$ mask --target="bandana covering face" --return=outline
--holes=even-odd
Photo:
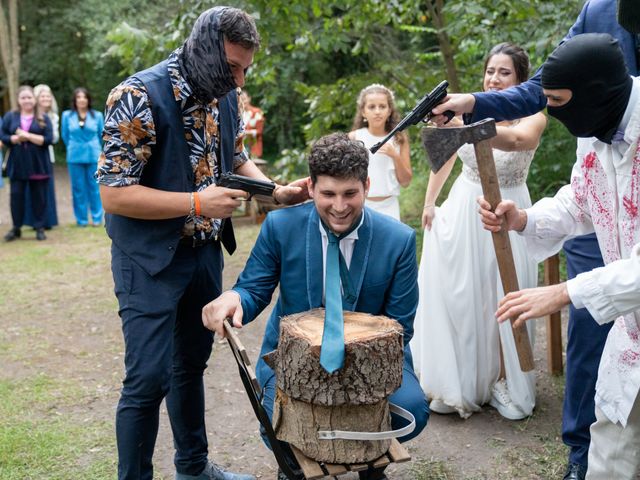
[[[560,107],[547,107],[548,113],[562,122],[575,137],[594,137],[609,144],[625,112],[632,88],[632,80],[627,70],[622,52],[616,39],[607,34],[584,34],[573,37],[559,46],[545,62],[541,78],[542,88],[547,89],[570,89],[573,95],[568,103]]]
[[[193,90],[195,97],[204,104],[223,97],[232,90],[236,88],[236,84],[228,64],[225,51],[223,33],[219,30],[221,16],[226,7],[214,7],[201,14],[194,25],[191,33],[183,45],[179,60],[182,73]]]

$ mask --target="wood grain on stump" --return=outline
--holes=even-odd
[[[277,438],[292,444],[310,458],[330,463],[358,463],[371,461],[386,453],[391,440],[361,441],[337,439],[331,440],[318,440],[318,430],[337,430],[371,432],[390,430],[390,419],[388,397],[401,385],[403,360],[403,328],[397,321],[385,317],[353,312],[344,312],[345,350],[345,362],[343,368],[331,374],[325,371],[319,362],[324,320],[324,309],[316,309],[281,318],[278,350],[265,355],[265,360],[275,370],[277,390],[274,406],[273,423]]]
[[[266,355],[265,360],[275,370],[278,387],[293,399],[326,406],[375,404],[385,399],[401,385],[403,358],[403,328],[398,322],[383,316],[377,316],[356,312],[344,312],[345,352],[345,362],[343,368],[331,374],[324,370],[319,362],[324,320],[324,309],[316,309],[282,318],[280,324],[280,338],[277,350]]]

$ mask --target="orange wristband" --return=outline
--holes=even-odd
[[[199,197],[198,192],[194,192],[195,213],[195,215],[200,216],[201,214],[201,206]]]

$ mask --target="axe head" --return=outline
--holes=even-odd
[[[434,173],[438,171],[464,143],[470,143],[474,144],[491,138],[496,135],[495,119],[488,118],[472,124],[459,127],[427,127],[422,130],[421,136],[423,145],[427,153],[427,158],[431,168]]]

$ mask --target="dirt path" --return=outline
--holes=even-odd
[[[70,278],[63,273],[47,280],[46,285],[55,287],[55,293],[48,294],[37,289],[24,295],[41,295],[41,301],[29,303],[28,308],[20,312],[4,335],[9,340],[24,341],[24,324],[29,323],[29,328],[47,330],[46,339],[30,340],[24,346],[34,350],[33,364],[13,365],[11,375],[19,375],[21,370],[37,368],[49,373],[76,379],[87,387],[87,400],[73,414],[112,421],[122,375],[122,342],[110,275],[108,245],[102,230],[89,229],[84,236],[68,225],[74,223],[70,205],[68,177],[65,169],[57,167],[56,171],[57,197],[61,227],[53,230],[47,242],[37,242],[38,248],[45,244],[47,248],[78,252],[78,261],[87,264],[85,278]],[[412,463],[389,467],[389,477],[398,480],[443,479],[512,479],[560,478],[565,460],[565,451],[559,438],[563,382],[562,378],[552,378],[546,372],[545,332],[540,321],[535,352],[538,386],[537,406],[533,418],[515,423],[505,420],[489,407],[467,420],[452,416],[432,415],[426,430],[407,445],[413,459]],[[232,469],[256,474],[260,478],[275,479],[276,465],[271,454],[263,445],[258,434],[258,426],[239,378],[235,363],[225,342],[216,342],[206,375],[207,421],[211,458]],[[259,229],[242,219],[237,222],[236,234],[240,239],[238,253],[227,260],[224,276],[225,288],[233,285]],[[157,478],[173,478],[173,449],[167,415],[163,408],[155,458]],[[254,362],[258,355],[266,318],[265,313],[239,333]],[[7,188],[0,190],[0,233],[8,229]],[[0,259],[9,257],[13,244],[0,251]]]

